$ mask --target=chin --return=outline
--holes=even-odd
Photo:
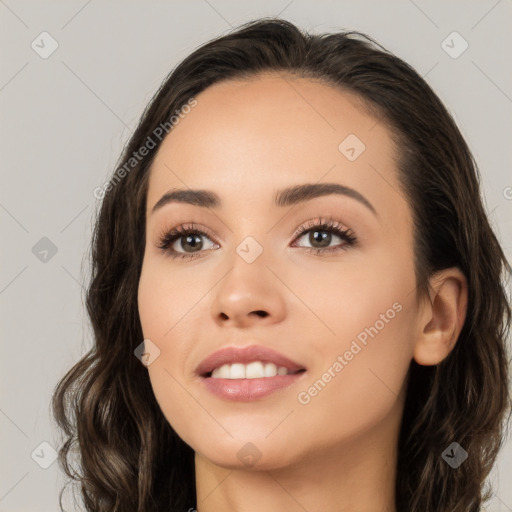
[[[269,438],[247,435],[244,440],[227,436],[222,439],[216,438],[208,439],[203,437],[199,443],[191,445],[195,452],[213,464],[228,469],[242,469],[252,471],[266,471],[279,469],[293,464],[301,456],[297,453],[290,453],[290,444],[284,440],[275,439],[273,443]]]

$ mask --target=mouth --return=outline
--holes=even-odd
[[[285,366],[277,366],[274,362],[257,361],[253,361],[247,364],[240,363],[224,364],[205,374],[204,377],[227,379],[245,379],[268,378],[275,377],[278,375],[292,375],[304,372],[304,368],[293,370]]]
[[[268,378],[283,375],[295,374],[307,370],[304,366],[298,363],[270,348],[258,345],[252,345],[244,347],[226,347],[215,352],[202,361],[196,369],[196,374],[202,377],[207,378],[241,379]]]
[[[201,377],[207,389],[215,395],[225,400],[250,401],[262,398],[280,389],[286,388],[294,383],[307,371],[306,367],[267,347],[253,345],[241,348],[237,347],[227,347],[216,352],[207,357],[196,369],[196,374]]]

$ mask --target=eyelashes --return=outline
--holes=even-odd
[[[181,238],[187,238],[188,243],[196,243],[201,236],[205,236],[211,239],[212,237],[208,232],[198,227],[194,224],[185,224],[164,232],[159,238],[157,246],[164,254],[174,259],[174,258],[189,259],[196,258],[200,252],[205,252],[207,251],[202,251],[194,253],[181,253],[171,248],[175,241]],[[196,235],[195,237],[191,235]]]
[[[191,223],[181,225],[169,230],[164,231],[158,238],[157,246],[159,250],[172,259],[193,259],[200,257],[206,253],[219,247],[218,243],[212,242],[213,247],[203,250],[203,244],[200,238],[205,237],[211,240],[215,238],[208,231],[192,223]],[[309,243],[331,243],[333,235],[340,238],[344,244],[332,247],[298,246],[307,252],[322,256],[326,254],[338,253],[339,251],[343,251],[357,244],[357,239],[353,231],[335,220],[320,218],[314,221],[310,221],[300,227],[293,235],[294,241],[304,237],[309,232]],[[181,249],[183,249],[183,243],[189,244],[193,247],[199,247],[199,250],[194,252],[180,252],[172,248],[175,242],[183,238],[181,245]],[[322,236],[318,237],[315,235],[327,233],[327,236]]]

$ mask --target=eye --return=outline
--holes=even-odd
[[[198,253],[203,252],[203,243],[200,237],[206,237],[210,239],[207,233],[193,224],[179,226],[169,231],[164,232],[159,238],[158,247],[165,254],[172,258],[188,259],[195,258]],[[175,244],[186,252],[181,252],[175,247],[171,247]],[[212,242],[214,246],[216,245]]]
[[[312,245],[305,247],[308,252],[320,255],[346,250],[358,242],[352,230],[333,220],[325,220],[321,218],[300,227],[294,235],[294,240],[302,238],[309,234],[308,242]],[[159,238],[157,247],[166,255],[172,258],[187,259],[201,257],[201,254],[220,246],[212,241],[211,237],[207,231],[200,228],[194,224],[188,224],[179,226],[169,231],[164,231]],[[329,247],[335,238],[341,239],[343,243],[333,247]],[[202,240],[204,236],[212,243],[206,250]]]
[[[308,248],[308,252],[316,254],[331,253],[346,249],[356,244],[357,240],[352,230],[333,220],[325,220],[321,218],[300,227],[295,235],[296,239],[302,238],[309,234],[307,241],[311,244]],[[345,243],[333,247],[329,247],[333,240],[333,236],[340,239]]]

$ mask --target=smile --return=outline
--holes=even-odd
[[[257,345],[242,347],[226,347],[210,355],[196,368],[196,372],[208,391],[219,398],[231,401],[251,401],[261,399],[292,385],[306,373],[306,368],[270,348]]]
[[[210,376],[213,378],[236,379],[249,379],[274,377],[278,375],[285,375],[294,373],[284,366],[278,366],[271,362],[254,361],[248,364],[238,363],[230,364],[226,364],[214,369]]]

